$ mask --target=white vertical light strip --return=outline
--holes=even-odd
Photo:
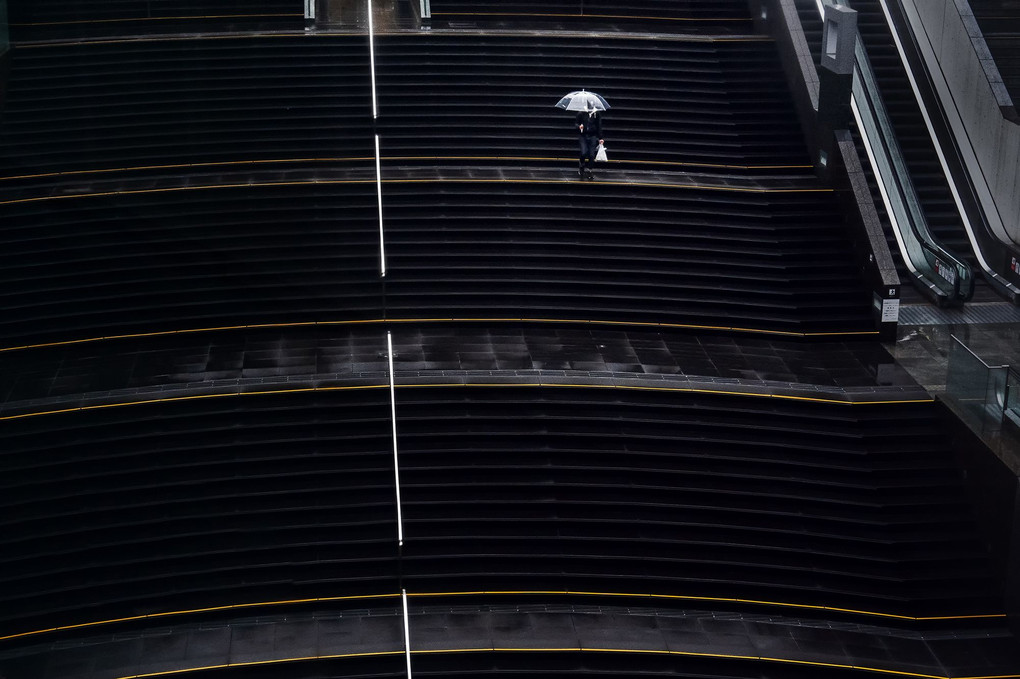
[[[409,621],[406,589],[402,589],[402,598],[403,620],[406,672],[407,679],[412,679],[411,668],[411,657],[409,629]]]
[[[375,161],[377,193],[377,206],[379,230],[380,270],[380,278],[386,277],[386,262],[382,204],[381,185],[380,139],[378,134],[375,134]]]
[[[402,516],[397,439],[395,392],[394,369],[393,352],[391,332],[387,330],[387,350],[389,374],[389,383],[391,406],[392,443],[397,514],[398,546],[402,546],[403,542]]]
[[[379,134],[375,133],[374,141],[375,149],[375,162],[377,197],[377,207],[379,227],[380,251],[380,277],[384,278],[386,274],[386,265],[381,188],[381,174],[380,141]],[[374,29],[373,6],[371,0],[367,0],[368,28],[370,55],[370,74],[373,123],[377,120],[378,116],[374,40]]]
[[[373,120],[378,117],[376,86],[375,59],[374,52],[374,30],[373,11],[372,0],[367,0],[368,22],[368,27],[370,54],[370,64],[371,82],[372,102]]]

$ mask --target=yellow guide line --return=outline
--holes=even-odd
[[[0,417],[0,422],[7,421],[25,419],[38,416],[90,411],[132,406],[159,404],[185,401],[246,396],[258,396],[303,393],[381,389],[387,388],[388,384],[371,385],[355,385],[280,389],[243,392],[229,392],[148,399],[142,400],[90,405],[46,411],[41,411],[10,415]]]
[[[168,336],[173,335],[223,331],[320,326],[337,326],[379,324],[422,323],[548,323],[600,325],[699,330],[721,330],[735,332],[799,338],[820,337],[855,337],[878,336],[878,330],[861,331],[801,332],[748,328],[736,326],[716,326],[659,322],[645,322],[512,317],[502,318],[462,318],[456,317],[434,318],[411,318],[271,323],[219,326],[124,334],[1,347],[0,353],[15,351],[66,346],[110,340]]]
[[[340,654],[309,656],[258,661],[246,661],[213,665],[198,667],[139,674],[125,675],[117,679],[140,679],[152,677],[170,676],[203,671],[242,667],[248,667],[305,661],[363,657],[403,655],[404,650],[392,650],[394,651],[359,652]]]
[[[292,32],[261,34],[260,33],[244,34],[226,33],[199,35],[144,37],[138,37],[94,40],[59,41],[40,43],[11,43],[18,49],[42,48],[55,47],[101,45],[132,43],[170,42],[206,40],[233,40],[279,38],[293,38],[298,37],[310,39],[361,36],[366,34],[355,32],[337,32],[308,34]]]
[[[227,161],[120,167],[114,168],[57,171],[0,177],[0,181],[32,179],[77,175],[154,170],[276,164],[307,163],[337,163],[374,161],[374,156],[354,157],[300,158],[280,159],[258,159]],[[572,157],[509,156],[454,156],[428,155],[426,156],[384,156],[380,159],[384,162],[397,161],[527,161],[571,163],[577,160]],[[812,165],[749,165],[705,163],[681,161],[633,160],[613,160],[613,164],[643,164],[682,167],[693,167],[752,170],[781,169],[812,169]]]
[[[396,384],[394,388],[490,388],[494,387],[515,388],[566,388],[609,389],[679,393],[706,394],[760,398],[841,405],[890,405],[933,402],[933,398],[868,401],[853,401],[752,392],[716,390],[687,387],[630,386],[626,385],[542,382],[523,383],[460,383]],[[211,394],[189,395],[89,405],[43,411],[36,411],[12,415],[0,416],[0,422],[26,419],[35,417],[125,407],[219,398],[362,390],[383,389],[388,387],[388,383],[365,385],[350,385],[274,389],[255,391],[234,391]]]
[[[324,180],[315,179],[300,181],[266,182],[169,187],[41,196],[0,201],[0,205],[9,205],[84,198],[110,197],[162,193],[172,193],[202,190],[323,185],[360,185],[377,183],[377,179]],[[782,188],[741,187],[715,185],[622,181],[600,181],[596,185],[603,186],[626,186],[769,194],[774,193],[831,193],[835,189],[828,187],[787,189]],[[566,177],[559,179],[468,178],[383,179],[382,184],[405,184],[468,183],[491,184],[501,183],[510,184],[549,184],[578,183],[574,180]]]
[[[262,14],[209,15],[189,16],[136,17],[132,18],[99,19],[28,23],[12,23],[11,26],[48,26],[82,24],[91,24],[124,22],[147,21],[180,20],[216,19],[233,18],[254,18],[277,17],[303,17],[303,14],[285,13],[266,13]]]
[[[763,605],[806,610],[835,612],[915,622],[922,621],[934,621],[1006,618],[1006,613],[938,616],[910,616],[836,607],[736,598],[677,595],[559,590],[479,590],[475,591],[431,592],[407,593],[408,598],[434,598],[496,596],[575,596],[642,599]],[[131,616],[41,629],[0,637],[0,642],[53,632],[77,630],[118,623],[160,619],[179,616],[290,605],[332,603],[347,601],[382,600],[400,598],[399,592],[386,594],[339,596],[243,603]]]
[[[413,655],[493,652],[504,653],[593,653],[646,654],[750,661],[811,666],[860,671],[887,675],[925,679],[1019,679],[1020,674],[957,677],[904,671],[871,666],[802,660],[791,658],[687,651],[664,649],[638,649],[586,647],[478,647],[474,648],[426,649],[410,650]],[[117,679],[142,679],[221,669],[290,663],[305,661],[378,656],[403,655],[403,649],[385,651],[332,654],[229,663],[140,674],[124,675]]]
[[[591,14],[569,13],[525,13],[503,12],[433,12],[432,17],[445,16],[491,16],[514,17],[537,17],[615,19],[697,22],[740,22],[751,23],[750,17],[674,17],[626,15]]]
[[[48,628],[4,636],[0,636],[0,642],[13,639],[54,632],[76,630],[118,623],[157,619],[192,614],[202,614],[211,612],[241,610],[249,608],[254,608],[313,603],[330,603],[342,601],[399,598],[399,592],[390,594],[338,596],[273,601],[269,602],[252,602],[146,614]]]

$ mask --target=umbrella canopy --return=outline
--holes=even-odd
[[[592,109],[603,111],[609,110],[610,106],[604,97],[595,93],[581,90],[572,92],[561,98],[555,106],[570,111],[582,111]]]

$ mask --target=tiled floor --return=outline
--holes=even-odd
[[[895,388],[916,389],[916,381],[876,342],[813,342],[646,331],[627,331],[575,326],[501,327],[433,325],[417,327],[397,326],[393,328],[395,370],[397,377],[458,376],[481,373],[523,379],[536,376],[600,378],[675,377],[792,387],[805,385],[835,390]],[[221,381],[285,381],[370,378],[386,379],[387,370],[385,329],[364,327],[355,330],[315,329],[244,331],[119,340],[0,353],[0,402],[6,405],[42,399],[50,401],[115,390],[131,390],[137,393],[187,387],[210,387]]]
[[[931,393],[938,394],[945,391],[950,346],[955,336],[989,365],[1009,365],[1020,366],[1020,323],[988,324],[960,324],[921,325],[900,325],[896,343],[888,345],[889,352],[899,365]]]
[[[944,633],[925,633],[852,623],[842,624],[790,617],[705,611],[535,604],[522,606],[410,606],[411,652],[516,649],[581,652],[612,648],[618,652],[669,652],[680,656],[768,658],[774,663],[798,665],[806,663],[857,669],[871,668],[886,673],[920,673],[924,676],[983,676],[1009,674],[1020,668],[1020,658],[1012,637],[1001,626]],[[295,613],[199,624],[168,625],[132,634],[97,635],[82,643],[44,642],[33,648],[0,653],[0,671],[58,679],[98,679],[186,671],[190,668],[225,665],[284,664],[303,658],[332,657],[369,653],[404,660],[400,610],[390,609]]]

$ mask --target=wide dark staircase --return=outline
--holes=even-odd
[[[673,323],[805,332],[864,329],[866,297],[851,281],[857,276],[852,262],[839,254],[849,250],[831,194],[805,176],[809,163],[772,44],[758,39],[740,42],[661,40],[650,50],[646,41],[620,38],[527,37],[472,33],[461,35],[392,35],[378,40],[380,126],[388,235],[387,309],[391,318],[496,317]],[[562,181],[575,176],[573,114],[552,108],[559,96],[582,85],[607,96],[611,105],[602,127],[614,164],[633,174],[601,175],[596,185]],[[407,182],[422,163],[473,164],[472,170]]]
[[[553,34],[528,37],[470,33],[434,35],[404,34],[382,36],[377,40],[381,145],[384,157],[393,156],[504,156],[532,158],[577,157],[573,114],[553,107],[565,93],[582,88],[605,95],[612,107],[602,125],[614,166],[712,171],[721,174],[748,172],[775,174],[805,174],[811,167],[774,45],[758,36],[745,41],[660,40],[650,46],[646,40],[606,35],[580,38]]]
[[[855,284],[856,267],[842,255],[849,247],[831,194],[734,194],[708,186],[669,190],[656,185],[630,186],[549,183],[512,186],[496,180],[481,183],[473,181],[396,185],[387,188],[389,232],[386,302],[390,318],[490,318],[589,320],[761,329],[792,333],[865,330],[866,299]]]
[[[1015,676],[1020,663],[1004,620],[999,546],[986,546],[946,414],[914,383],[889,383],[849,225],[836,193],[813,173],[774,43],[753,29],[744,1],[531,3],[433,2],[433,31],[394,30],[376,35],[379,118],[373,121],[367,37],[358,30],[287,31],[291,3],[153,3],[152,14],[129,22],[142,3],[17,5],[21,26],[0,136],[0,667],[4,679],[108,679],[175,674],[300,678],[404,676],[403,589],[415,672],[426,676],[650,677],[841,679],[869,672],[934,678]],[[605,135],[611,159],[591,182],[577,179],[572,115],[552,107],[561,95],[583,86],[609,98]],[[376,195],[375,133],[380,139],[381,194]]]
[[[229,398],[111,409],[86,416],[42,416],[3,423],[3,511],[0,628],[10,632],[203,606],[336,595],[389,594],[397,590],[396,514],[387,394],[378,390],[317,395],[247,396],[243,405]]]
[[[755,397],[512,386],[501,387],[400,388],[397,401],[404,532],[401,572],[409,592],[574,591],[770,602],[801,606],[825,606],[915,617],[988,613],[996,607],[997,588],[973,526],[963,486],[931,403],[871,406],[782,402]],[[198,398],[18,418],[3,422],[2,622],[8,632],[156,612],[239,603],[396,592],[396,511],[387,392],[379,388]]]
[[[782,601],[920,616],[984,611],[995,601],[995,589],[968,523],[959,472],[940,438],[931,404],[894,406],[779,405],[741,397],[614,393],[596,389],[493,389],[400,392],[398,400],[405,527],[404,578],[414,591],[564,590]]]
[[[326,158],[335,167],[351,166],[357,158],[368,168],[372,151],[369,58],[365,36],[323,35],[267,38],[208,38],[52,45],[17,49],[0,134],[0,163],[4,170],[4,187],[12,186],[10,175],[30,175],[12,185],[19,189],[52,176],[36,174],[143,168],[150,174],[168,165],[171,177],[199,170],[211,175],[256,161]],[[84,185],[92,176],[73,175],[65,179],[73,185]]]
[[[0,141],[2,162],[3,264],[7,295],[2,336],[70,339],[110,334],[263,322],[305,321],[330,316],[340,308],[346,321],[381,317],[376,200],[372,178],[368,60],[362,36],[225,40],[143,41],[130,44],[85,44],[18,50]]]
[[[3,276],[10,299],[2,333],[13,343],[250,324],[418,318],[520,318],[659,323],[801,333],[870,331],[870,298],[850,257],[850,243],[831,190],[807,174],[804,149],[771,43],[757,38],[742,42],[606,40],[599,59],[584,59],[584,40],[540,37],[383,36],[380,40],[380,105],[388,275],[383,297],[373,184],[370,98],[364,36],[324,36],[89,43],[18,50],[0,152],[10,172],[4,179]],[[607,117],[605,136],[623,172],[601,184],[574,182],[572,116],[552,106],[581,76],[583,60],[592,84],[618,103]]]

